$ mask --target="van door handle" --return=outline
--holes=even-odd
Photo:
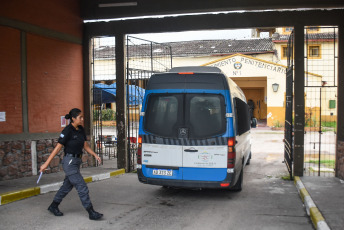
[[[198,152],[198,150],[193,148],[189,149],[185,149],[184,152]]]

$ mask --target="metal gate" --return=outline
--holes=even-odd
[[[93,141],[95,151],[100,155],[103,160],[116,159],[117,141],[117,133],[115,112],[116,108],[116,96],[115,37],[97,37],[92,39],[92,60],[91,64],[92,68],[92,119]],[[137,151],[139,122],[141,107],[145,89],[149,78],[154,73],[168,71],[172,66],[172,53],[171,46],[141,39],[127,35],[126,42],[127,55],[126,60],[127,65],[126,74],[127,100],[127,113],[128,159],[130,171],[135,169],[135,162]],[[117,165],[114,161],[113,165]]]
[[[116,160],[116,153],[117,149],[116,142],[117,133],[116,124],[115,108],[116,96],[116,89],[115,84],[116,80],[115,67],[115,37],[97,37],[92,39],[91,65],[92,79],[91,91],[92,93],[91,108],[92,126],[92,141],[95,151],[101,158],[103,163],[107,160]],[[116,162],[111,162],[111,165],[116,166]]]
[[[305,28],[305,121],[304,152],[304,167],[306,175],[317,176],[334,176],[336,145],[337,121],[337,78],[338,48],[337,37],[338,31],[337,27],[323,27],[313,26]]]
[[[291,181],[293,177],[293,167],[292,169],[293,163],[293,121],[293,90],[294,62],[293,58],[294,38],[294,32],[292,32],[289,37],[287,49],[287,63],[286,86],[286,100],[285,98],[286,104],[285,121],[284,154],[284,161],[287,167],[290,176]]]
[[[127,101],[128,143],[128,150],[129,154],[128,156],[129,168],[130,172],[136,168],[136,160],[138,140],[139,123],[141,107],[147,82],[153,73],[161,72],[165,72],[172,68],[172,53],[171,46],[142,39],[131,36],[127,36],[126,44],[127,46],[127,69],[126,74],[127,96]]]

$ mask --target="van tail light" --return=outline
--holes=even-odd
[[[137,157],[137,164],[142,164],[142,136],[139,136],[138,141]]]
[[[235,146],[235,137],[230,137],[232,138],[228,138],[228,155],[227,164],[227,168],[234,168],[235,164],[236,157]]]

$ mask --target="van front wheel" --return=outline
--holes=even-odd
[[[238,179],[238,180],[234,186],[234,187],[231,188],[232,191],[236,191],[238,192],[242,190],[243,182],[243,172],[244,174],[243,169],[242,167],[239,178]]]

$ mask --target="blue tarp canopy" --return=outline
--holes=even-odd
[[[94,93],[94,103],[96,104],[111,103],[116,102],[116,83],[109,85],[98,83],[99,84],[94,84],[93,90],[94,89],[93,95]],[[127,87],[127,91],[128,97],[127,99],[129,103],[129,105],[137,105],[142,104],[143,99],[145,92],[145,90],[137,86],[133,85],[129,85]]]

